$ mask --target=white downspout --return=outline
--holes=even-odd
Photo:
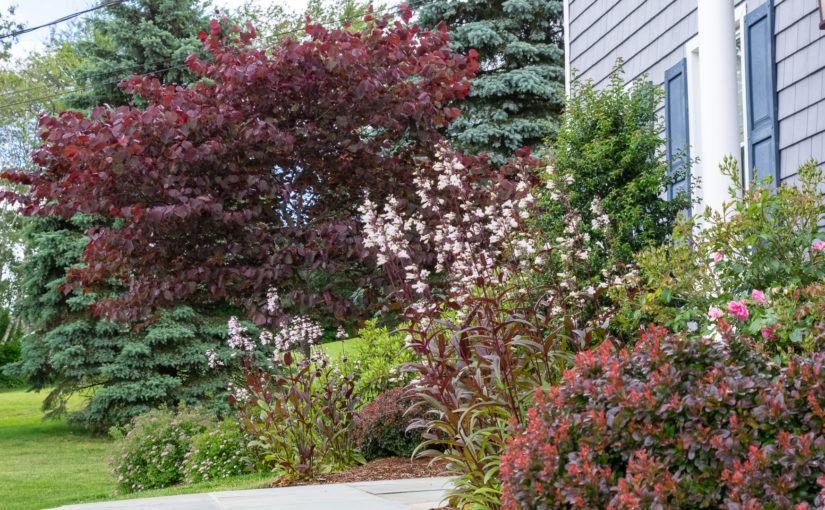
[[[738,117],[738,96],[736,50],[736,32],[733,0],[698,0],[698,31],[700,48],[699,67],[699,86],[701,98],[701,155],[703,171],[703,181],[701,185],[704,204],[720,212],[724,201],[728,201],[728,188],[734,183],[727,177],[722,176],[719,166],[727,156],[734,156],[738,161],[740,152]]]

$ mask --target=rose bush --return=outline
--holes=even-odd
[[[646,250],[636,255],[642,284],[639,292],[614,296],[622,307],[613,327],[627,338],[642,324],[654,322],[679,331],[693,331],[696,336],[717,336],[717,320],[724,318],[753,348],[779,360],[786,360],[795,354],[810,352],[822,344],[816,328],[825,318],[825,256],[820,225],[825,221],[825,199],[818,190],[825,185],[822,169],[810,164],[799,169],[796,186],[772,187],[770,180],[754,182],[748,190],[738,186],[731,189],[731,200],[720,213],[708,210],[691,218],[686,218],[674,229],[672,244]],[[736,182],[739,174],[736,164],[729,162],[723,170]]]

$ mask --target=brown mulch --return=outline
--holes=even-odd
[[[357,482],[368,481],[389,480],[445,476],[446,462],[435,462],[430,466],[430,459],[413,459],[397,457],[372,460],[366,464],[350,468],[343,471],[323,474],[311,481],[293,482],[290,486]],[[272,483],[271,487],[284,486],[277,481]]]
[[[390,480],[446,476],[446,462],[434,462],[430,466],[430,459],[413,459],[397,457],[372,460],[366,464],[350,468],[340,472],[326,473],[311,481],[284,483],[277,481],[271,483],[270,487],[294,486],[360,482],[367,481]],[[460,510],[454,507],[440,507],[432,510]]]

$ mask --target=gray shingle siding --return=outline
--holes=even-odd
[[[598,84],[603,83],[609,75],[618,58],[624,59],[627,78],[634,78],[646,72],[656,83],[662,83],[664,76],[663,69],[669,67],[683,57],[677,54],[687,40],[697,33],[696,0],[571,0],[570,6],[571,56],[571,67],[577,70],[579,79],[591,79]],[[662,67],[662,72],[655,75],[651,72],[654,67]]]
[[[625,61],[626,78],[633,79],[646,73],[654,83],[661,84],[666,70],[685,57],[684,44],[697,34],[697,0],[569,0],[570,66],[578,72],[577,79],[592,79],[597,85],[605,83],[618,57]],[[811,0],[775,0],[775,24],[780,164],[782,180],[791,179],[799,165],[813,157],[825,165],[825,49],[825,32],[818,28],[819,18],[816,3]],[[766,0],[738,0],[737,4],[746,1],[750,12]]]
[[[825,162],[825,67],[825,32],[819,29],[819,13],[815,2],[804,0],[775,0],[775,23],[780,163],[782,181],[794,182],[793,176],[800,165],[812,158],[821,163]]]

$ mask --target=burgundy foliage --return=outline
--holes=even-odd
[[[288,352],[283,355],[279,371],[254,367],[249,357],[243,361],[245,384],[228,398],[236,411],[241,432],[250,439],[248,446],[261,454],[265,462],[259,469],[279,470],[284,480],[311,479],[323,472],[341,470],[358,462],[352,432],[357,408],[361,401],[354,393],[354,377],[350,374],[343,374],[323,355],[314,361],[294,356]]]
[[[413,420],[417,418],[423,418],[425,414],[418,408],[412,408],[413,403],[408,388],[396,387],[385,391],[377,396],[373,401],[369,403],[356,415],[354,425],[354,439],[362,455],[368,460],[389,457],[410,457],[421,442],[421,429],[408,430]]]
[[[650,327],[634,350],[614,353],[607,347],[578,355],[576,367],[566,372],[561,385],[536,393],[536,407],[530,410],[528,422],[510,442],[501,462],[504,509],[573,508],[716,508],[738,509],[821,508],[825,503],[825,432],[825,354],[819,353],[780,370],[729,337],[725,345],[708,340],[692,341],[666,334],[663,329]]]
[[[104,286],[114,277],[129,289],[124,295],[97,303],[96,310],[112,318],[137,319],[178,299],[226,299],[244,302],[257,324],[267,320],[263,308],[267,289],[276,286],[297,314],[322,306],[339,316],[352,308],[351,292],[360,288],[369,293],[376,271],[362,245],[357,207],[368,193],[374,202],[390,195],[412,194],[412,170],[431,157],[440,138],[437,129],[452,122],[460,113],[446,104],[467,95],[470,79],[478,67],[474,52],[467,57],[450,53],[446,29],[421,32],[405,11],[402,21],[376,20],[361,34],[307,25],[308,41],[287,40],[269,50],[251,47],[256,31],[243,32],[233,26],[227,38],[218,21],[211,22],[211,34],[201,33],[210,60],[191,55],[188,66],[203,79],[190,88],[164,85],[152,77],[133,77],[124,87],[149,101],[146,109],[96,107],[88,118],[74,111],[40,119],[40,135],[45,144],[32,154],[38,170],[5,172],[12,182],[31,185],[26,195],[3,193],[3,198],[23,203],[22,214],[35,216],[87,214],[97,218],[115,218],[114,226],[93,229],[84,256],[86,267],[71,271],[71,280],[88,289]]]

